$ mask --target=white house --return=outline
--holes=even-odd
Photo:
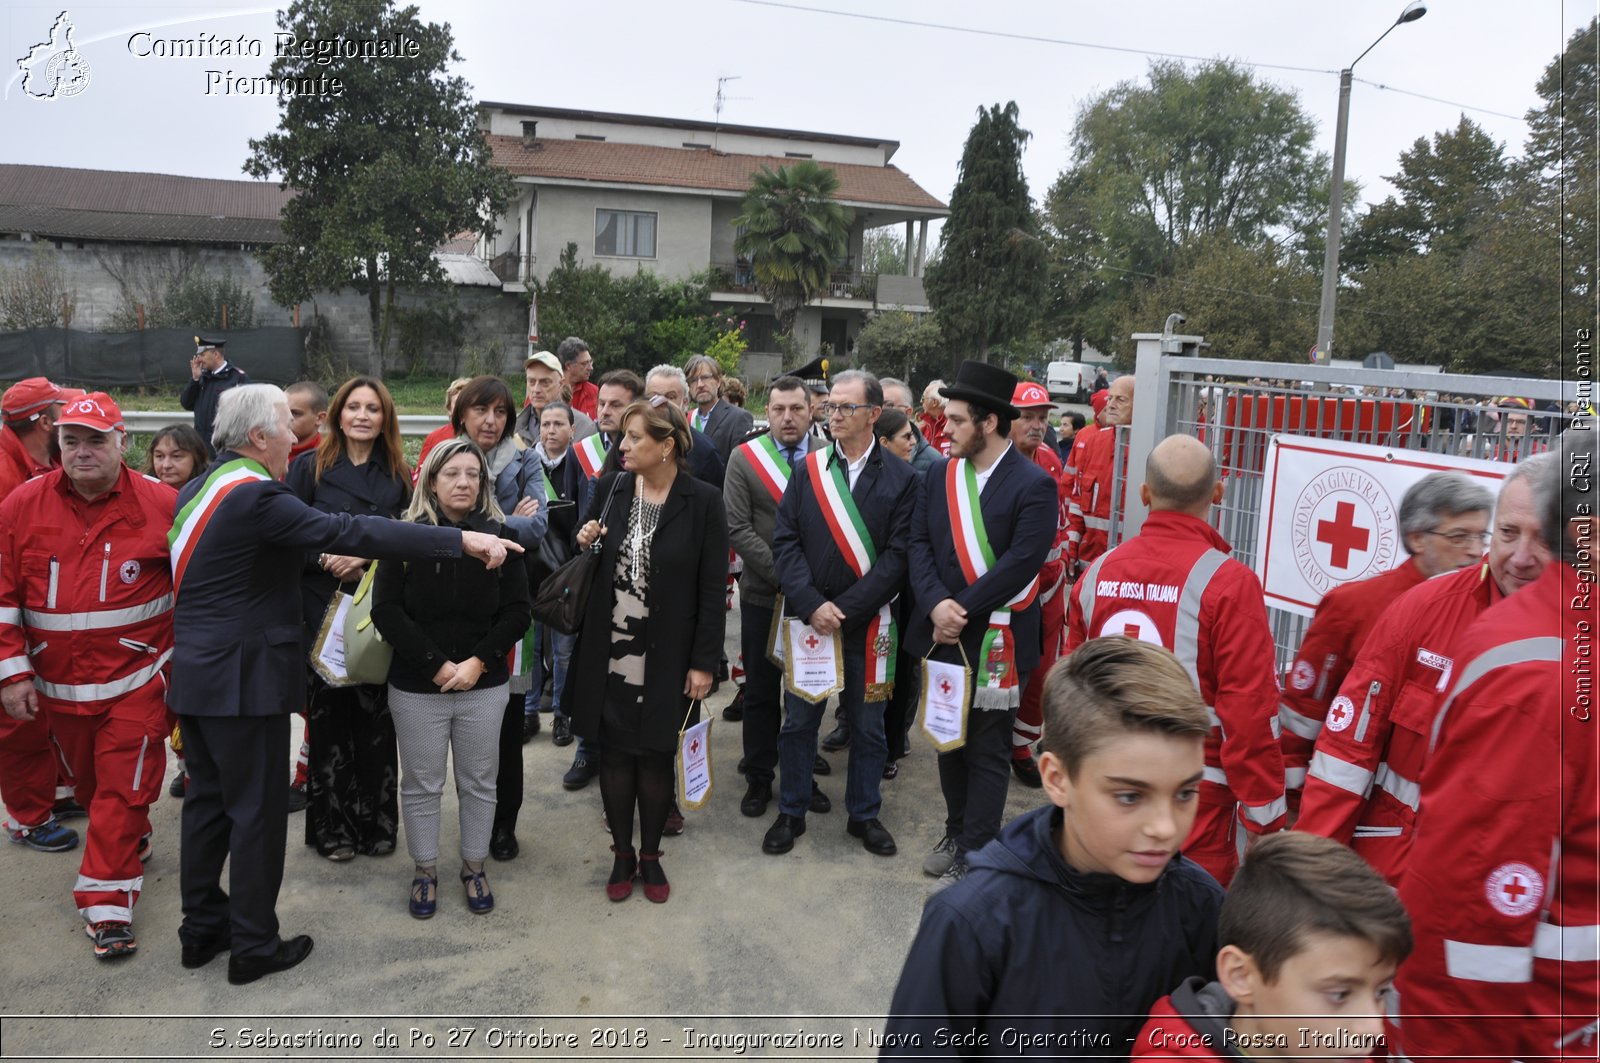
[[[709,269],[719,270],[713,301],[749,311],[751,350],[771,351],[772,318],[750,278],[749,264],[734,254],[734,220],[753,176],[763,165],[774,169],[799,159],[812,159],[831,168],[839,179],[838,200],[856,211],[848,260],[839,263],[827,293],[802,310],[794,329],[805,350],[816,351],[825,343],[842,352],[850,347],[868,311],[892,306],[925,313],[928,309],[922,278],[929,221],[947,216],[949,208],[889,162],[900,144],[882,139],[483,101],[479,118],[499,166],[514,175],[519,193],[498,221],[498,236],[479,244],[478,253],[491,263],[507,291],[524,291],[530,279],[547,277],[567,243],[576,243],[579,262],[604,264],[614,273],[642,267],[672,281]],[[910,263],[898,274],[866,273],[860,268],[863,233],[869,229],[902,225]]]

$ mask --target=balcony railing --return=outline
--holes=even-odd
[[[877,293],[878,273],[845,269],[832,271],[825,289],[818,294],[824,297],[875,302]],[[718,291],[745,292],[759,296],[751,265],[747,262],[713,262],[710,267],[719,274],[713,286]]]
[[[494,257],[490,261],[490,268],[502,282],[524,282],[532,279],[537,259],[536,254],[521,254],[512,250]]]

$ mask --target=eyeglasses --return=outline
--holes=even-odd
[[[852,403],[844,404],[829,402],[823,402],[820,409],[830,417],[837,413],[846,416],[852,416],[860,410],[878,408],[873,404],[862,404]]]
[[[1485,546],[1491,538],[1491,533],[1487,531],[1480,532],[1460,531],[1446,533],[1430,530],[1424,533],[1444,539],[1453,547],[1464,548],[1470,545]]]
[[[883,404],[883,408],[887,410],[897,410],[903,412],[908,412],[913,408],[909,405],[886,401]]]

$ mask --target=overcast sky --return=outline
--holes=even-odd
[[[1277,0],[1122,0],[1118,2],[1003,2],[978,5],[941,0],[800,0],[785,8],[737,0],[602,0],[502,3],[419,0],[424,19],[452,22],[463,74],[479,99],[710,120],[719,76],[732,76],[722,117],[727,122],[879,137],[901,142],[894,161],[922,186],[947,202],[976,107],[1015,98],[1031,139],[1023,160],[1036,200],[1071,158],[1070,132],[1079,106],[1120,81],[1143,78],[1150,58],[1131,49],[1309,68],[1311,72],[1258,66],[1257,75],[1295,92],[1319,126],[1318,146],[1331,154],[1339,67],[1352,60],[1398,17],[1403,0],[1352,0],[1315,4]],[[271,7],[246,2],[70,4],[77,48],[90,65],[91,84],[75,97],[44,102],[24,95],[14,61],[46,37],[62,6],[24,3],[8,3],[4,21],[6,67],[0,157],[3,161],[239,178],[249,139],[270,129],[278,120],[274,99],[207,92],[209,69],[256,77],[269,71],[275,26]],[[1595,15],[1597,0],[1438,0],[1421,20],[1399,27],[1355,67],[1358,80],[1353,92],[1347,176],[1360,182],[1368,204],[1387,196],[1399,153],[1417,139],[1454,126],[1464,110],[1512,154],[1521,154],[1528,130],[1521,116],[1539,101],[1534,84],[1570,35]],[[130,53],[129,36],[142,30],[158,38],[245,37],[263,42],[261,58],[139,58]]]

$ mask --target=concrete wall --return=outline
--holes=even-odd
[[[148,283],[185,260],[212,278],[230,273],[254,295],[254,325],[291,325],[292,309],[272,302],[265,273],[252,252],[243,249],[179,248],[144,244],[78,243],[66,241],[55,256],[74,299],[73,328],[88,331],[109,331],[122,298],[117,276],[134,281],[136,290],[147,290]],[[462,287],[451,288],[447,295],[468,313],[467,346],[494,352],[504,366],[519,367],[526,348],[526,309],[521,297],[494,289]],[[334,350],[359,368],[368,368],[368,352],[371,339],[367,298],[351,289],[319,293],[301,305],[301,324],[309,327],[316,312],[329,321]],[[29,261],[35,244],[17,240],[0,240],[0,271]],[[450,372],[466,359],[458,351],[431,351],[429,362],[437,372]],[[397,292],[396,306],[421,306],[441,297],[437,294]]]
[[[672,128],[640,124],[532,116],[493,111],[489,115],[489,133],[497,135],[522,136],[524,120],[537,120],[537,136],[541,139],[576,139],[579,134],[604,137],[608,141],[683,149],[686,144],[704,145],[726,153],[784,157],[791,153],[810,156],[816,160],[883,167],[888,161],[884,148],[833,143],[805,138],[768,137],[724,131],[714,134],[709,131]]]
[[[927,312],[929,308],[923,278],[901,275],[879,274],[877,284],[877,304],[881,307],[896,307],[918,312]]]
[[[537,275],[544,279],[557,266],[566,242],[576,242],[580,263],[599,263],[619,277],[643,267],[664,280],[683,279],[708,267],[711,260],[713,201],[709,196],[550,186],[538,187],[537,241]],[[656,215],[656,255],[652,258],[596,255],[595,250],[596,210],[653,211]]]

